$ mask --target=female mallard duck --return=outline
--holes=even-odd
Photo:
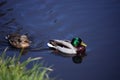
[[[48,44],[47,42],[48,47],[52,48],[66,54],[71,55],[77,55],[78,54],[79,55],[86,52],[84,51],[87,49],[85,49],[87,45],[79,38],[73,38],[72,41],[66,40],[68,41],[64,40],[55,40],[57,39],[53,40],[50,40]]]
[[[13,34],[11,34],[7,36],[6,39],[8,39],[9,43],[14,47],[19,48],[28,48],[30,45],[30,41],[27,36],[27,35]]]

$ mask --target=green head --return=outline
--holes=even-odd
[[[73,38],[71,42],[71,44],[75,47],[77,47],[81,44],[82,40],[80,38],[76,37],[77,38]]]

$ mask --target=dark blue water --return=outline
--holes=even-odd
[[[81,64],[76,64],[73,62],[71,57],[64,57],[57,55],[52,54],[50,50],[27,51],[29,52],[21,58],[23,59],[23,60],[28,58],[29,57],[39,57],[39,56],[43,57],[43,59],[46,65],[51,66],[52,64],[54,71],[49,75],[52,77],[56,77],[56,75],[58,79],[65,80],[120,80],[120,46],[120,42],[119,44],[120,38],[120,1],[118,0],[98,0],[100,1],[92,0],[21,0],[17,1],[13,0],[5,0],[7,1],[2,0],[3,4],[0,4],[0,29],[1,27],[0,34],[0,41],[1,39],[0,45],[1,49],[5,48],[5,47],[10,45],[5,42],[4,36],[12,32],[18,31],[21,30],[21,33],[28,33],[31,37],[31,39],[33,42],[31,46],[32,48],[41,47],[41,42],[43,43],[41,48],[47,48],[47,47],[46,43],[51,39],[67,39],[71,40],[74,37],[81,37],[84,41],[88,45],[86,53],[87,53],[87,56],[83,58],[83,60]],[[8,51],[7,54],[11,56],[15,53],[18,53],[18,51],[13,49]]]

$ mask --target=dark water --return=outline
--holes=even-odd
[[[46,43],[51,39],[71,39],[74,37],[81,37],[87,44],[88,45],[87,50],[87,55],[83,60],[81,64],[76,64],[73,62],[71,57],[64,57],[52,54],[51,51],[47,50],[30,51],[25,55],[22,58],[23,60],[28,58],[29,57],[37,57],[42,56],[44,61],[46,65],[50,66],[52,65],[54,70],[51,74],[50,76],[53,77],[58,77],[58,79],[65,80],[120,80],[120,49],[119,45],[120,37],[119,32],[120,34],[120,1],[118,0],[98,0],[100,1],[92,0],[21,0],[17,1],[13,0],[2,0],[0,4],[0,41],[1,39],[0,45],[1,49],[6,48],[4,47],[9,46],[6,42],[4,38],[4,36],[12,32],[18,31],[21,30],[21,33],[27,33],[30,35],[33,42],[31,46],[31,47],[35,48],[36,47],[40,47],[41,42],[43,43],[42,46],[43,48],[47,48],[47,47]],[[16,50],[10,50],[6,53],[9,55],[12,55],[18,51]]]

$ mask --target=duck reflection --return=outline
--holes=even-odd
[[[79,64],[82,63],[83,59],[88,55],[86,53],[83,53],[78,55],[67,55],[67,54],[65,54],[58,51],[59,51],[52,48],[46,49],[46,50],[52,50],[52,52],[51,52],[52,54],[57,56],[65,57],[65,58],[71,58],[74,64],[75,63],[75,64]],[[45,49],[44,49],[45,50]]]
[[[72,61],[77,64],[82,63],[84,57],[88,55],[85,53],[81,55],[77,55],[72,57]]]

